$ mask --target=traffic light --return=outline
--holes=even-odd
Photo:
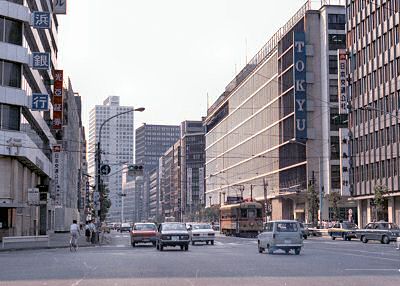
[[[132,176],[143,176],[143,166],[141,165],[129,165],[128,168],[128,174]]]

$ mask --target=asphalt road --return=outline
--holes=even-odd
[[[214,246],[208,245],[189,246],[189,252],[182,252],[178,249],[168,248],[162,253],[149,246],[130,247],[128,234],[113,233],[111,245],[81,248],[76,253],[72,253],[67,249],[13,251],[0,253],[0,285],[126,285],[199,285],[203,286],[212,285],[341,285],[368,285],[375,286],[400,285],[400,251],[396,251],[393,245],[382,245],[378,243],[363,244],[358,241],[334,241],[324,238],[313,238],[305,241],[305,245],[300,255],[288,255],[278,252],[272,255],[257,253],[257,240],[219,236]]]

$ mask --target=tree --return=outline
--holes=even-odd
[[[387,200],[384,196],[388,191],[387,187],[382,185],[376,185],[374,188],[374,198],[375,214],[375,218],[377,221],[381,219],[384,219],[383,215],[384,207],[386,204],[386,200]]]
[[[339,210],[338,203],[339,203],[341,198],[339,193],[337,192],[330,192],[329,197],[330,209],[331,207],[333,215],[332,219],[335,221],[338,220],[338,216]]]
[[[308,186],[307,191],[307,199],[309,208],[308,209],[312,224],[317,226],[318,220],[319,200],[318,192],[315,189],[315,187],[313,183],[312,183]]]

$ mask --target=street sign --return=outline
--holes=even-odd
[[[51,17],[50,12],[46,12],[34,11],[32,15],[32,26],[37,29],[50,29],[51,27]]]
[[[44,52],[33,52],[32,55],[32,67],[33,69],[42,70],[49,70],[50,68],[50,53]]]
[[[28,204],[31,205],[39,205],[40,201],[40,196],[39,189],[37,188],[28,188]]]
[[[67,8],[66,9],[67,3],[66,5],[67,0],[53,0],[53,5],[54,3],[53,9],[54,7],[54,13],[57,14],[66,14]]]
[[[100,169],[101,174],[104,175],[108,175],[111,171],[111,169],[109,165],[102,165]]]
[[[49,108],[49,98],[47,94],[32,93],[32,105],[31,110],[34,111],[47,111]]]

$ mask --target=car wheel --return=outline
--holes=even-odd
[[[369,240],[365,237],[367,236],[361,236],[361,240],[363,243],[367,243],[368,241]]]
[[[160,244],[156,243],[156,249],[159,250],[159,245]]]
[[[261,247],[260,246],[260,241],[258,241],[258,251],[259,253],[263,253],[264,249]]]
[[[192,245],[195,245],[195,241],[192,241]]]
[[[295,251],[295,255],[299,255],[301,251],[301,248],[296,248]]]
[[[287,248],[285,251],[286,254],[289,254],[290,252],[289,248],[288,250]]]
[[[268,245],[267,248],[268,254],[273,254],[273,252],[274,252],[272,248]]]
[[[308,237],[309,236],[305,235],[304,234],[303,239],[307,239]]]
[[[163,251],[163,245],[161,243],[159,246],[159,250],[162,251]]]
[[[182,244],[180,247],[181,251],[183,251],[184,250],[184,246]]]
[[[382,243],[387,244],[391,243],[390,242],[390,240],[388,236],[384,235],[382,238]]]
[[[209,243],[209,241],[206,241],[207,246]]]
[[[214,241],[212,241],[214,240],[210,241],[211,245],[214,245]]]
[[[351,237],[347,237],[347,240],[350,241],[351,241]]]
[[[335,238],[332,234],[331,237],[331,239],[334,240],[336,239],[336,236]]]
[[[135,247],[135,242],[131,242],[132,247]]]
[[[189,245],[187,244],[186,246],[185,244],[184,251],[188,251],[189,249]]]
[[[346,241],[348,240],[347,235],[344,234],[342,237],[343,240]]]

